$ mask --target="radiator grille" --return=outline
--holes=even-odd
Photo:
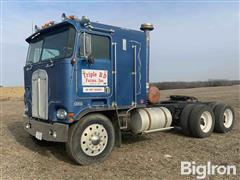
[[[40,70],[40,69],[33,72],[32,77],[32,116],[37,118],[44,119],[48,119],[48,76],[46,71],[44,70]]]

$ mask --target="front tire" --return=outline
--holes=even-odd
[[[111,153],[113,149],[115,142],[115,132],[112,124],[110,120],[105,116],[101,114],[91,114],[86,116],[79,120],[79,122],[71,126],[69,132],[69,136],[68,141],[66,144],[66,148],[69,155],[74,160],[79,164],[84,165],[88,165],[93,163],[100,162],[104,161]]]

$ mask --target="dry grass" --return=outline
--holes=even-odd
[[[23,95],[23,88],[0,88],[1,92],[1,97],[4,101],[1,100],[2,109],[1,120],[1,136],[0,146],[2,150],[0,155],[1,159],[0,167],[1,171],[1,179],[84,179],[115,179],[122,179],[126,180],[139,179],[175,179],[179,180],[184,179],[195,179],[195,176],[181,176],[180,171],[180,165],[181,161],[194,161],[198,164],[205,164],[209,161],[216,165],[236,165],[238,174],[240,170],[240,123],[239,125],[240,109],[239,98],[240,86],[228,86],[224,87],[204,88],[168,90],[161,91],[162,100],[171,94],[179,94],[195,96],[204,101],[220,101],[228,103],[234,107],[236,116],[236,123],[232,133],[225,134],[213,133],[210,138],[199,139],[183,136],[180,130],[174,130],[167,132],[161,132],[139,136],[123,135],[123,143],[121,148],[115,148],[110,157],[102,163],[96,164],[89,166],[78,166],[68,157],[63,143],[49,143],[44,146],[37,145],[24,130],[22,117],[24,106],[22,99]],[[239,179],[239,176],[209,176],[205,179]]]
[[[13,99],[18,100],[22,100],[24,95],[24,88],[22,87],[0,87],[0,99],[1,101]]]

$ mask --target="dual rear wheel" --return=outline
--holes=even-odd
[[[226,133],[232,130],[234,122],[234,112],[231,106],[225,104],[217,103],[209,103],[208,105],[204,104],[189,104],[185,106],[181,114],[180,120],[182,129],[184,134],[190,136],[192,136],[198,138],[203,138],[208,137],[211,135],[213,131],[221,133]]]
[[[216,125],[215,123],[214,131],[220,133],[226,133],[232,130],[233,129],[235,117],[233,108],[230,106],[226,104],[213,102],[214,103],[210,103],[209,105],[212,109],[215,115],[215,117],[217,121]]]

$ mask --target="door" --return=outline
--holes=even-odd
[[[79,98],[84,99],[92,99],[98,105],[104,105],[108,104],[113,92],[112,85],[112,72],[111,49],[111,37],[107,35],[103,34],[93,33],[87,33],[83,32],[80,36],[80,49],[78,54],[77,77],[77,94]]]

